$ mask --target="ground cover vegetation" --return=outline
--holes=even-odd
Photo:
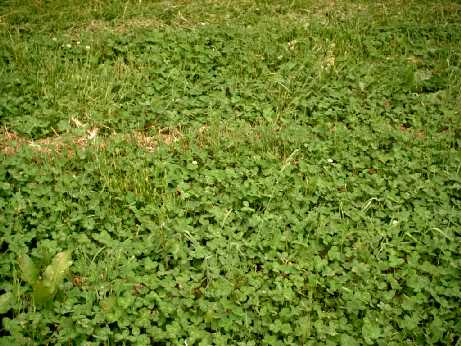
[[[461,114],[461,3],[454,1],[213,1],[40,1],[13,0],[0,2],[0,280],[1,344],[272,345],[379,345],[460,344],[461,331],[461,201]]]

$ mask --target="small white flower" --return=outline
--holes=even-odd
[[[290,50],[294,50],[297,43],[297,40],[293,40],[293,41],[288,42],[288,49]]]
[[[71,48],[71,44],[66,44],[67,49],[68,48]]]
[[[87,131],[88,135],[87,139],[91,140],[95,139],[98,133],[99,129],[98,128],[95,128],[91,129]]]
[[[79,45],[80,45],[80,41],[77,41],[76,44]]]
[[[194,160],[195,161],[192,161],[193,166],[194,165],[198,165],[198,162]]]
[[[58,40],[56,39],[58,38],[54,37],[51,39],[55,42]]]
[[[326,161],[331,164],[334,163],[334,160],[330,158]]]
[[[86,50],[90,50],[90,46],[88,45],[86,45],[85,48]]]

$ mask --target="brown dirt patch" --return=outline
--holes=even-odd
[[[183,136],[180,130],[176,128],[169,128],[159,129],[156,135],[152,136],[140,131],[136,131],[126,134],[112,134],[106,137],[99,136],[99,128],[93,127],[87,129],[84,136],[62,135],[57,135],[37,140],[32,140],[18,134],[5,128],[0,131],[0,152],[6,155],[13,155],[26,146],[38,153],[46,153],[46,154],[67,152],[68,156],[73,156],[73,151],[76,145],[79,148],[85,148],[91,145],[96,146],[100,149],[105,149],[109,143],[117,137],[121,137],[128,142],[135,143],[140,147],[150,152],[155,151],[159,143],[163,143],[169,145],[180,140]],[[79,122],[76,127],[81,127]]]

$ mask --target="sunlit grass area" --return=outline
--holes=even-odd
[[[46,1],[5,1],[0,4],[0,293],[1,342],[13,344],[138,345],[383,345],[458,344],[461,336],[460,238],[461,154],[461,4],[453,1]]]

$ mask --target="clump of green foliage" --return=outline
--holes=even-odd
[[[461,336],[461,175],[461,47],[461,5],[448,1],[419,1],[406,4],[396,1],[331,1],[142,2],[102,1],[85,4],[72,0],[44,2],[11,1],[0,5],[0,119],[3,129],[0,141],[0,293],[1,343],[22,344],[257,345],[345,345],[458,344]]]

